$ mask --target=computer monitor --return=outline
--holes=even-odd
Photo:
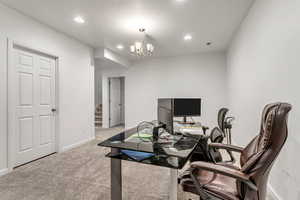
[[[158,123],[165,126],[165,128],[168,132],[172,134],[174,132],[173,127],[173,118],[176,117],[182,117],[184,118],[183,123],[187,123],[186,117],[191,116],[201,116],[201,99],[199,98],[161,98],[159,99],[158,100]]]
[[[174,112],[174,117],[179,117],[196,116],[201,116],[201,99],[199,98],[177,98],[173,100]]]

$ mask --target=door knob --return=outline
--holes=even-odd
[[[51,109],[52,112],[56,112],[57,110],[54,108]]]

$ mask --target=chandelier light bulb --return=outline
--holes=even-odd
[[[130,52],[132,53],[136,52],[134,51],[136,50],[134,45],[131,45],[130,48]]]
[[[149,42],[146,46],[148,52],[153,52],[154,48],[154,46],[150,43]]]
[[[86,23],[85,22],[84,18],[80,16],[76,16],[73,20],[77,23],[82,24]]]
[[[136,42],[135,45],[136,50],[137,49],[141,49],[142,45],[142,43],[140,42]]]
[[[192,40],[192,36],[190,34],[186,34],[184,37],[184,40],[187,41]]]

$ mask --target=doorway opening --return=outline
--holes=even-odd
[[[125,77],[113,77],[109,78],[109,127],[122,126],[126,125],[125,124]]]
[[[102,76],[102,72],[101,68],[95,68],[95,78],[94,76],[95,82],[95,118],[95,126],[96,130],[100,128],[102,128],[103,124],[103,112],[102,95]]]

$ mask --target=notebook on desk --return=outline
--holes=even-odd
[[[146,142],[147,141],[151,142],[153,140],[153,136],[152,133],[139,133],[141,134],[136,133],[132,135],[126,139],[125,138],[125,142],[136,142],[136,143],[141,141],[142,140]]]
[[[153,153],[149,153],[136,151],[130,150],[121,150],[121,154],[122,153],[126,155],[130,158],[137,161],[141,161],[152,157],[155,155]]]

